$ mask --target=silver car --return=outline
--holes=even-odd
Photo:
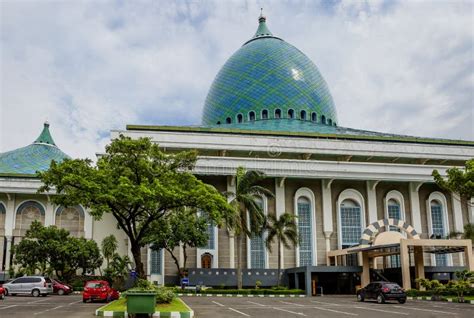
[[[53,293],[53,289],[51,280],[47,277],[39,276],[24,276],[15,279],[7,283],[4,283],[3,286],[5,290],[5,295],[26,294],[30,294],[35,297],[41,296],[46,296]]]

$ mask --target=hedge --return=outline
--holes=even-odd
[[[200,290],[200,294],[220,294],[243,295],[299,295],[304,294],[304,291],[300,289],[280,289],[282,290],[276,289],[240,289],[242,290],[234,289],[214,289],[210,289]],[[194,294],[196,292],[193,290],[186,290],[176,289],[176,293]]]

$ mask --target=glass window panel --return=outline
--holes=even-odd
[[[311,243],[312,236],[311,213],[310,203],[305,199],[299,199],[297,204],[298,214],[298,219],[299,243],[299,266],[308,266],[312,265],[312,241]]]
[[[161,273],[162,263],[162,251],[161,249],[157,251],[152,249],[150,249],[151,253],[150,258],[150,273],[152,274],[159,275],[163,274]]]

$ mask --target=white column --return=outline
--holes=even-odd
[[[454,227],[454,231],[457,232],[463,232],[463,225],[462,214],[461,199],[458,194],[452,193],[451,195],[453,211]],[[460,266],[464,266],[464,262],[463,253],[458,253],[459,257]]]
[[[50,197],[48,194],[47,198],[45,216],[45,226],[55,225],[54,204],[51,202]]]
[[[179,248],[179,255],[178,259],[179,263],[179,267],[182,268],[184,267],[184,252],[183,245],[180,241]]]
[[[231,268],[235,268],[235,251],[234,253],[235,240],[234,231],[228,231],[229,235],[229,267]],[[235,178],[235,176],[228,176],[227,179],[227,192],[235,193],[236,189]],[[228,202],[232,201],[234,197],[228,197]]]
[[[367,181],[366,184],[368,202],[367,203],[368,214],[369,224],[378,221],[377,210],[376,191],[376,187],[379,182],[380,181]]]
[[[5,235],[6,242],[7,246],[6,244],[5,262],[5,271],[8,271],[10,268],[10,260],[12,240],[12,236],[10,235],[6,236]]]
[[[90,215],[88,210],[85,210],[84,213],[84,237],[87,239],[92,239],[93,237],[93,217]]]
[[[474,197],[472,197],[468,202],[468,219],[470,223],[474,223]]]
[[[5,235],[10,237],[13,235],[13,231],[15,224],[15,194],[7,194],[7,200],[6,204],[5,227]]]
[[[286,212],[285,193],[285,178],[276,178],[275,181],[275,196],[276,212],[276,216],[277,218]],[[280,265],[281,268],[284,268],[284,248],[282,244],[278,247],[281,254]]]
[[[412,220],[412,225],[419,235],[422,233],[421,222],[420,202],[419,197],[419,189],[423,183],[419,182],[410,182],[409,185],[409,193],[410,205]]]
[[[323,218],[323,231],[325,238],[326,245],[326,262],[329,267],[329,259],[327,256],[327,254],[330,250],[330,238],[333,232],[333,214],[332,203],[331,186],[333,179],[328,180],[323,178],[321,185],[322,185],[322,196]]]

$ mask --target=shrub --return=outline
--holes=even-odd
[[[158,287],[160,288],[156,288],[156,303],[160,304],[165,303],[171,303],[171,302],[176,296],[172,289],[171,289],[164,287]]]

